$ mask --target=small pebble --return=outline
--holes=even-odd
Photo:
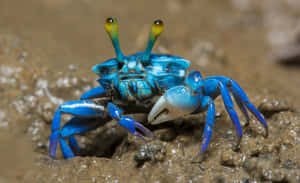
[[[149,161],[163,161],[166,155],[166,149],[162,143],[158,141],[154,141],[156,142],[151,142],[143,145],[139,147],[138,152],[135,154],[134,159],[138,164],[138,165],[142,165],[144,162]]]

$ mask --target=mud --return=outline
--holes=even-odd
[[[264,1],[237,0],[225,1],[182,1],[178,0],[154,1],[142,1],[134,0],[129,3],[122,1],[68,1],[44,0],[16,1],[0,0],[0,7],[0,163],[0,182],[37,182],[42,183],[59,182],[160,183],[179,182],[256,183],[265,182],[296,183],[300,182],[300,86],[300,72],[298,66],[285,67],[276,63],[278,50],[295,41],[299,35],[300,4],[297,0],[277,1],[268,0]],[[146,143],[126,132],[113,121],[108,122],[94,131],[76,136],[83,151],[82,155],[65,161],[58,149],[57,159],[52,159],[47,155],[52,116],[58,105],[66,101],[78,99],[82,93],[92,87],[97,86],[96,79],[90,68],[115,55],[103,27],[104,19],[113,15],[119,17],[121,46],[125,53],[143,50],[147,41],[149,25],[157,16],[165,21],[166,28],[155,48],[155,52],[171,53],[182,56],[191,61],[191,68],[199,70],[204,76],[217,75],[229,76],[238,82],[247,93],[251,101],[265,116],[269,126],[269,135],[266,139],[264,128],[252,116],[249,126],[239,112],[239,117],[243,127],[244,136],[238,151],[233,151],[237,140],[234,128],[220,98],[216,99],[216,121],[211,142],[202,162],[191,163],[192,159],[199,151],[204,125],[205,114],[194,115],[156,126],[150,126],[145,119],[147,114],[131,115],[152,130],[157,138]],[[70,116],[66,115],[62,118],[65,122]]]

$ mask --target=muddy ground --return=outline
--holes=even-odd
[[[0,0],[0,178],[0,182],[54,182],[167,183],[171,182],[186,183],[204,182],[229,183],[252,183],[266,182],[295,183],[300,182],[300,88],[299,46],[300,34],[300,4],[298,0],[279,1],[237,0],[217,1],[181,0],[147,1],[133,0],[129,2],[120,0],[109,1],[81,0],[76,1],[64,0],[31,0],[23,1]],[[237,81],[247,93],[251,101],[264,115],[269,125],[269,137],[264,139],[264,128],[252,117],[249,127],[245,125],[245,118],[239,113],[240,119],[243,125],[244,135],[239,152],[232,151],[236,138],[234,128],[219,97],[216,101],[216,125],[207,153],[202,163],[190,163],[199,150],[204,124],[205,114],[190,116],[158,126],[150,126],[145,119],[147,114],[132,115],[138,120],[144,123],[158,138],[146,144],[133,136],[128,134],[113,121],[106,123],[95,131],[76,136],[83,151],[82,156],[69,160],[64,160],[59,150],[56,161],[47,155],[52,116],[58,105],[66,101],[78,99],[83,92],[96,85],[96,77],[91,70],[92,66],[114,56],[113,48],[104,30],[103,21],[110,16],[119,17],[119,29],[121,46],[125,54],[143,50],[147,41],[149,28],[154,19],[159,18],[165,21],[165,29],[154,51],[182,56],[191,61],[191,67],[200,71],[205,76],[222,75],[231,77]]]

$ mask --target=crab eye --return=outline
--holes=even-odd
[[[105,24],[105,28],[107,32],[110,36],[111,37],[116,36],[117,32],[117,19],[113,17],[109,17],[111,18],[107,18]]]
[[[107,18],[106,23],[114,23],[114,19],[110,17],[111,18]]]
[[[163,24],[162,20],[158,20],[160,19],[154,21],[155,26],[156,25],[163,25]]]
[[[160,19],[156,20],[155,20],[152,26],[152,30],[154,34],[154,38],[155,36],[156,38],[160,35],[163,30],[164,25],[162,20],[158,20]]]

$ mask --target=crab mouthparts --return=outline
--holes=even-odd
[[[138,79],[144,79],[145,77],[145,75],[140,73],[130,73],[128,74],[124,74],[120,75],[119,79],[120,77],[120,80]]]

